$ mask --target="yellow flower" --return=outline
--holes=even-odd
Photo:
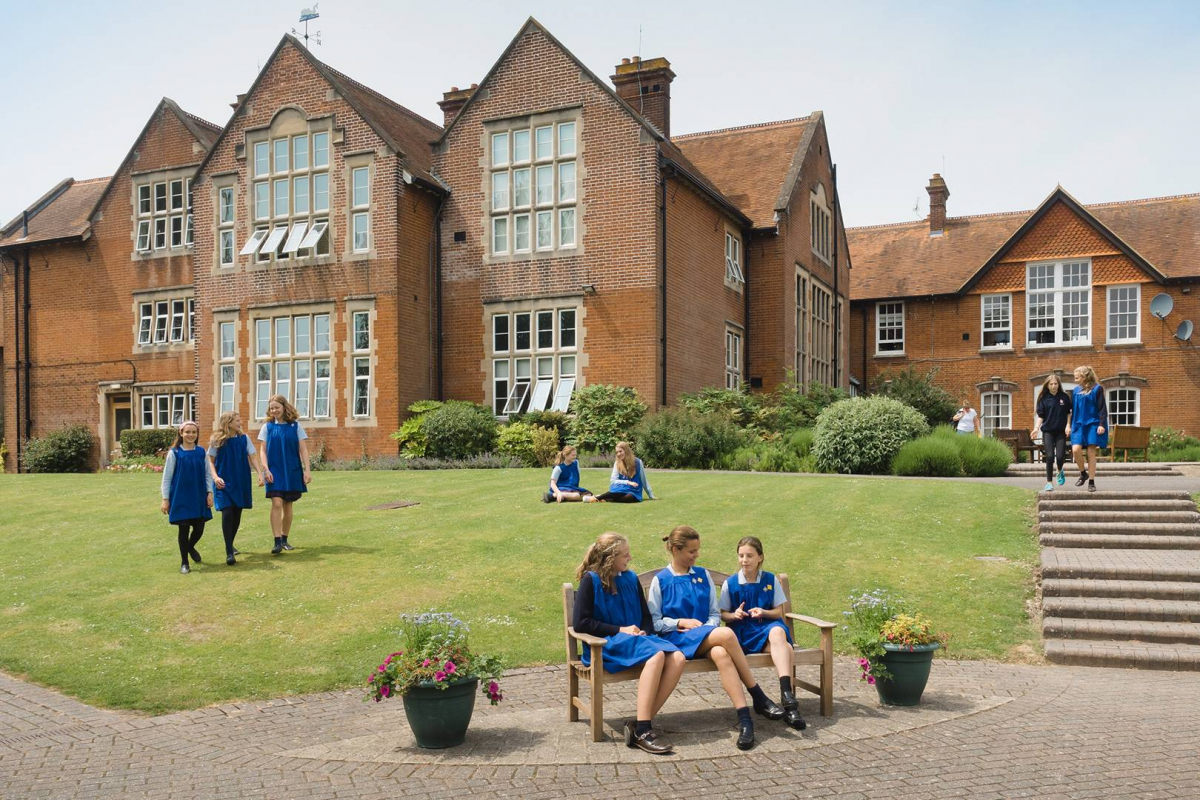
[[[764,591],[771,591],[772,589],[772,585],[768,584],[765,588]]]

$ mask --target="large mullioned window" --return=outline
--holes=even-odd
[[[136,203],[137,221],[135,248],[138,253],[144,254],[189,248],[193,245],[191,178],[174,178],[167,180],[150,181],[136,185]]]
[[[1026,301],[1027,305],[1027,347],[1062,345],[1085,345],[1091,343],[1090,317],[1091,275],[1091,261],[1079,260],[1033,263],[1027,265]]]
[[[500,313],[491,315],[492,385],[494,414],[501,416],[548,408],[566,412],[579,377],[578,356],[578,310],[573,307],[547,308]]]
[[[329,312],[257,318],[253,320],[254,386],[254,420],[266,419],[268,400],[272,394],[282,394],[293,403],[302,419],[325,419],[331,417],[331,318]]]
[[[492,132],[489,138],[489,228],[490,252],[494,255],[515,255],[573,249],[577,246],[578,232],[577,208],[578,188],[578,127],[576,122],[565,121]]]
[[[251,178],[253,233],[241,250],[239,255],[255,257],[258,262],[285,262],[289,259],[328,254],[329,250],[328,232],[330,208],[330,133],[326,131],[310,131],[290,136],[281,136],[252,143]],[[356,218],[365,211],[356,211],[352,219],[352,225],[360,225]],[[352,195],[356,202],[360,195],[355,190]],[[369,228],[362,231],[369,238]]]
[[[195,302],[193,298],[182,297],[153,300],[139,303],[137,345],[142,346],[191,342],[194,337]]]

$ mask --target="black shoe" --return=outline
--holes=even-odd
[[[180,570],[181,574],[190,574],[190,568],[188,564],[183,564]]]
[[[241,555],[240,551],[235,547],[234,549],[233,547],[232,553],[234,556]]]
[[[283,550],[287,551],[291,551],[296,549],[286,541],[281,544]]]
[[[554,502],[554,496],[552,492],[546,491],[543,495],[541,499],[543,503],[549,503]]]
[[[673,746],[667,742],[658,738],[655,732],[652,730],[639,736],[634,736],[633,741],[634,746],[646,752],[657,755],[665,755],[673,752]]]
[[[799,713],[797,700],[792,692],[784,692],[782,696],[782,705],[785,711],[784,718],[785,723],[796,730],[804,730],[806,727],[806,722]]]
[[[744,751],[753,748],[755,741],[754,732],[754,728],[752,724],[748,725],[743,723],[739,727],[739,734],[736,743],[737,748]]]
[[[192,561],[196,563],[201,563],[202,559],[200,555],[194,547],[189,550],[189,555]]]
[[[785,709],[773,701],[768,698],[762,703],[755,701],[753,704],[754,712],[770,720],[778,720],[783,718],[785,713]]]
[[[226,565],[232,566],[236,564],[235,555],[231,554],[226,557]]]
[[[1094,481],[1089,481],[1087,491],[1090,493],[1095,493],[1097,490]]]
[[[623,728],[623,735],[625,746],[632,748],[636,746],[634,742],[635,736],[635,730],[636,724],[634,720],[627,720]]]
[[[277,555],[281,553],[283,548],[281,543],[276,543],[271,550],[271,555]]]
[[[1088,475],[1087,471],[1082,471],[1078,479],[1075,484],[1076,487],[1082,487],[1088,479]]]

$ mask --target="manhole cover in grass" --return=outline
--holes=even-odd
[[[419,503],[414,501],[399,500],[397,501],[391,502],[367,507],[367,510],[387,510],[405,508],[419,505]]]

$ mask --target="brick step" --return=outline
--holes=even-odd
[[[1100,461],[1098,467],[1098,472],[1123,473],[1133,471],[1158,471],[1169,470],[1173,468],[1173,462],[1108,462]],[[1045,468],[1044,462],[1039,461],[1034,463],[1024,462],[1009,464],[1009,470],[1037,472],[1044,474]],[[1078,475],[1079,471],[1073,460],[1065,464],[1065,471],[1067,475]]]
[[[1041,552],[1042,580],[1055,578],[1076,579],[1184,582],[1200,582],[1200,552],[1193,550],[1066,548],[1048,547]]]
[[[1178,500],[1115,500],[1096,494],[1092,500],[1046,496],[1039,503],[1039,513],[1082,512],[1092,511],[1099,512],[1177,512],[1196,512],[1196,505],[1190,499]]]
[[[1174,536],[1179,537],[1200,536],[1200,522],[1123,522],[1073,521],[1043,521],[1038,524],[1039,533],[1049,533],[1128,536]]]
[[[1139,465],[1121,469],[1115,468],[1111,465],[1103,465],[1097,470],[1098,480],[1108,477],[1175,477],[1182,474],[1177,468],[1165,464],[1161,466],[1147,465]],[[1031,467],[1026,464],[1009,466],[1004,474],[1009,477],[1045,477],[1045,468],[1040,464]],[[1065,473],[1068,483],[1072,485],[1079,475],[1079,471],[1073,467],[1068,467]]]
[[[1143,510],[1109,509],[1093,510],[1089,509],[1073,510],[1056,510],[1052,506],[1052,510],[1039,510],[1038,518],[1041,523],[1120,523],[1147,524],[1165,524],[1178,523],[1200,525],[1200,512],[1180,510]]]
[[[1063,597],[1043,597],[1043,613],[1048,617],[1102,620],[1131,620],[1200,623],[1200,601],[1121,598]]]
[[[1200,646],[1183,644],[1166,644],[1143,642],[1131,643],[1096,640],[1046,640],[1045,645],[1045,654],[1048,661],[1058,664],[1071,665],[1188,671],[1200,670]]]
[[[1088,534],[1065,533],[1042,533],[1038,539],[1042,547],[1079,548],[1101,548],[1131,550],[1151,549],[1156,550],[1200,550],[1200,536],[1142,535]]]
[[[1187,491],[1181,490],[1154,490],[1140,491],[1118,490],[1092,493],[1079,489],[1066,487],[1050,492],[1039,492],[1037,496],[1040,505],[1047,502],[1082,501],[1092,503],[1099,502],[1103,503],[1115,500],[1147,501],[1168,500],[1181,500],[1192,501],[1191,495]]]
[[[1176,581],[1079,579],[1061,578],[1043,579],[1041,586],[1043,598],[1060,597],[1125,598],[1200,601],[1200,582],[1194,583]]]
[[[1200,645],[1200,624],[1187,622],[1097,619],[1090,619],[1046,616],[1043,620],[1043,634],[1045,639],[1078,639],[1172,643]]]

